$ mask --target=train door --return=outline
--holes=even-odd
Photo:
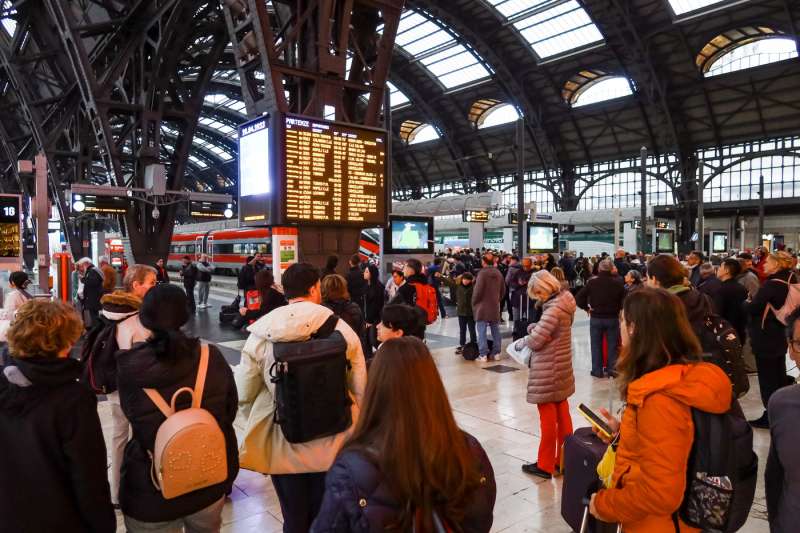
[[[214,238],[213,235],[209,235],[207,239],[207,250],[206,252],[209,257],[209,261],[213,263],[214,259],[214,251],[213,242]]]
[[[195,239],[195,261],[199,261],[200,257],[203,252],[203,236],[197,236]]]

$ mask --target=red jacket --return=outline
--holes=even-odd
[[[613,478],[615,488],[599,491],[595,503],[598,514],[608,521],[621,522],[625,533],[675,533],[672,513],[679,509],[684,496],[688,458],[692,447],[694,431],[690,407],[713,413],[725,413],[731,405],[731,388],[729,379],[719,367],[709,363],[681,365],[671,365],[649,373],[634,381],[628,386],[627,407],[623,416]],[[694,532],[698,530],[681,523],[681,532]]]

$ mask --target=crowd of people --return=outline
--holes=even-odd
[[[240,312],[248,337],[233,371],[217,347],[187,335],[182,329],[197,307],[207,306],[212,263],[185,258],[181,274],[184,288],[170,283],[163,266],[130,265],[117,288],[111,275],[84,259],[78,261],[77,307],[29,296],[27,275],[14,272],[0,320],[6,321],[0,385],[0,471],[0,512],[9,531],[116,531],[115,507],[120,511],[127,531],[220,531],[225,500],[241,467],[269,475],[281,506],[285,531],[490,531],[497,491],[492,465],[478,439],[458,427],[436,364],[425,342],[426,328],[453,308],[459,323],[458,354],[473,350],[479,362],[501,357],[503,313],[514,326],[512,348],[528,369],[526,401],[538,408],[541,436],[536,461],[522,466],[525,473],[547,479],[561,475],[565,443],[573,432],[569,400],[576,391],[572,330],[578,307],[588,312],[593,378],[612,378],[625,407],[621,414],[601,410],[610,432],[603,436],[615,456],[606,484],[587,493],[589,512],[600,521],[620,523],[625,532],[696,531],[682,509],[695,439],[691,430],[696,411],[742,418],[736,399],[748,391],[738,378],[751,353],[765,413],[750,425],[769,429],[772,437],[765,478],[770,525],[777,532],[790,531],[800,503],[794,421],[800,407],[800,389],[787,374],[786,355],[800,361],[800,333],[797,258],[786,250],[707,259],[691,252],[684,263],[672,255],[617,254],[590,258],[569,253],[521,258],[487,250],[446,251],[426,265],[416,258],[395,266],[385,283],[377,266],[355,254],[341,273],[335,256],[321,269],[303,262],[290,265],[278,286],[260,254],[248,259],[237,281],[246,298]],[[108,403],[111,423],[102,428],[96,407],[99,396]],[[47,501],[47,512],[36,512],[40,501]],[[112,462],[106,468],[106,440]]]

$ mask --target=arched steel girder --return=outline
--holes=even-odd
[[[664,138],[663,146],[674,151],[679,160],[680,174],[683,178],[689,169],[689,157],[691,153],[681,141],[678,126],[669,103],[665,80],[661,78],[654,62],[652,54],[639,30],[643,27],[642,21],[636,18],[632,6],[623,4],[620,0],[602,0],[602,5],[597,5],[601,0],[578,0],[606,38],[606,44],[618,59],[622,67],[637,84],[637,96],[644,107],[652,109],[660,119],[658,131]],[[654,145],[653,150],[657,156],[660,151],[660,145],[655,143],[655,130],[653,130]],[[665,2],[663,8],[668,9]]]
[[[434,15],[443,21],[475,49],[484,60],[489,69],[495,72],[495,79],[507,96],[510,103],[517,103],[522,109],[524,115],[526,128],[546,176],[550,178],[550,171],[560,172],[562,165],[551,138],[552,134],[548,133],[541,118],[544,114],[542,107],[533,103],[528,92],[514,74],[518,69],[513,68],[478,32],[473,30],[467,20],[453,11],[441,7],[442,3],[434,0],[408,0],[409,6],[416,6]],[[481,2],[486,11],[487,17],[493,16],[488,5]],[[498,24],[497,32],[510,31],[505,27]]]

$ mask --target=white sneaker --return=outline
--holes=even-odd
[[[487,362],[487,356],[479,356],[476,360],[476,361],[481,362]]]

